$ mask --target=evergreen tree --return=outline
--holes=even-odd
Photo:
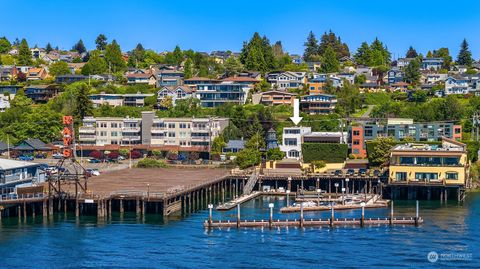
[[[134,50],[130,53],[129,61],[128,62],[128,66],[133,67],[137,67],[143,63],[145,58],[145,50],[142,44],[138,43]]]
[[[377,39],[379,38],[375,38],[375,39],[370,46],[370,48],[372,52],[370,62],[370,66],[386,66],[390,64],[390,61],[391,55],[387,48],[382,42]]]
[[[429,50],[427,53],[426,58],[433,58],[434,57],[432,52]]]
[[[308,36],[307,40],[304,44],[305,48],[303,56],[304,61],[309,62],[311,62],[318,61],[320,57],[319,53],[318,55],[319,47],[318,42],[313,32],[311,30]]]
[[[467,39],[464,39],[461,44],[461,48],[457,57],[457,59],[456,63],[460,65],[471,66],[473,63],[472,55],[469,49],[469,46],[466,40]]]
[[[226,76],[234,76],[241,72],[243,68],[243,66],[237,57],[232,57],[234,56],[230,57],[226,60],[224,65],[225,69]]]
[[[107,70],[107,64],[104,58],[102,57],[101,56],[101,52],[97,50],[94,50],[89,53],[90,56],[88,61],[87,62],[83,67],[81,71],[82,74],[85,75],[100,74],[104,74]]]
[[[178,45],[177,45],[174,50],[172,56],[173,54],[173,57],[174,61],[177,66],[180,66],[184,59],[184,56],[182,51]]]
[[[335,52],[332,46],[328,46],[324,52],[322,56],[321,72],[328,73],[338,72],[340,65]]]
[[[18,56],[18,60],[17,64],[20,65],[26,65],[24,66],[32,65],[33,61],[32,60],[32,56],[31,51],[26,40],[27,39],[22,39],[22,40],[19,46]]]
[[[410,46],[406,54],[406,58],[414,58],[418,57],[418,54],[416,50],[411,46]]]
[[[405,73],[404,78],[405,82],[415,85],[419,82],[421,76],[420,67],[420,62],[416,59],[415,59],[411,61],[410,62],[405,69]]]
[[[101,51],[106,49],[107,43],[107,37],[103,34],[99,34],[96,39],[95,41],[96,47],[96,49]]]
[[[185,61],[184,72],[184,77],[185,79],[189,79],[189,78],[193,77],[193,63],[191,59],[189,58]]]
[[[329,33],[324,33],[321,38],[319,46],[319,50],[318,54],[323,55],[328,46],[331,46],[334,50],[336,54],[337,59],[341,59],[341,58],[346,56],[349,57],[350,55],[349,49],[347,44],[343,43],[342,42],[340,37],[337,37],[335,33],[333,33],[330,29]]]
[[[272,47],[273,53],[275,58],[278,59],[282,58],[284,55],[283,47],[281,41],[277,41]]]
[[[92,102],[89,98],[89,94],[90,88],[87,84],[83,83],[82,83],[77,86],[77,90],[75,96],[75,103],[74,114],[76,119],[81,120],[85,118],[87,116],[91,116],[93,113],[93,106]]]
[[[0,54],[7,53],[11,48],[11,44],[9,40],[4,36],[5,37],[0,38]]]
[[[67,63],[63,61],[60,61],[50,64],[49,69],[49,73],[54,76],[69,74],[71,73],[70,69]]]
[[[361,46],[358,48],[356,53],[354,56],[354,58],[357,64],[361,65],[365,65],[365,66],[369,65],[370,60],[371,56],[371,51],[370,47],[367,42],[362,42]]]
[[[114,39],[110,44],[106,46],[105,55],[105,60],[111,72],[115,73],[124,70],[126,66],[126,64],[122,56],[121,48],[120,47],[116,40]]]
[[[249,42],[244,42],[240,57],[241,62],[247,70],[259,71],[265,73],[272,70],[276,68],[277,64],[274,56],[272,47],[265,35],[262,39],[256,31],[253,36]]]
[[[81,54],[85,52],[86,52],[86,48],[81,38],[73,47],[72,50],[75,51],[76,51]]]
[[[45,50],[47,54],[51,52],[53,49],[53,48],[50,43],[47,43]]]

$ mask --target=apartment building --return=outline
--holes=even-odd
[[[361,125],[349,127],[349,137],[348,139],[352,154],[358,157],[365,158],[367,155],[365,142],[373,140],[378,137],[391,137],[398,141],[402,140],[409,137],[418,142],[425,141],[439,141],[443,137],[449,138],[455,140],[461,140],[462,136],[462,126],[451,122],[433,123],[414,123],[412,119],[406,119],[392,118],[387,120],[386,124],[376,123],[365,123]]]
[[[301,110],[311,115],[316,114],[329,114],[334,112],[337,103],[337,99],[335,95],[323,94],[316,94],[310,95],[302,96],[300,102]]]
[[[412,144],[413,143],[398,145],[391,150],[391,154],[389,170],[389,184],[404,184],[413,185],[418,184],[423,185],[460,186],[464,186],[466,182],[468,162],[467,156],[466,145],[452,139],[442,138],[442,145]]]
[[[209,151],[213,139],[219,135],[228,124],[229,120],[226,118],[158,118],[153,111],[142,112],[142,118],[132,118],[128,117],[124,118],[102,117],[97,118],[89,117],[84,118],[82,127],[79,130],[79,140],[82,145],[101,146],[111,145],[128,146],[146,146],[165,150],[174,149],[193,149],[203,151]]]
[[[282,105],[293,105],[294,100],[297,95],[298,94],[281,91],[277,91],[274,90],[261,93],[255,94],[252,96],[252,100],[253,104],[261,104],[269,106]]]

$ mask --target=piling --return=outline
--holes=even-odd
[[[53,202],[54,204],[53,197],[50,197],[49,200],[49,211],[48,213],[50,216],[53,215],[53,211],[54,207]]]
[[[300,206],[300,227],[303,228],[304,224],[304,220],[303,207],[303,203],[301,203]]]
[[[45,198],[43,201],[42,211],[43,217],[46,217],[47,215],[47,202]]]
[[[139,198],[136,198],[136,215],[140,215],[141,211],[140,210],[140,203]]]
[[[419,202],[420,201],[416,200],[416,206],[415,221],[415,225],[418,226],[419,222],[418,223],[419,217]]]
[[[332,204],[331,207],[331,211],[330,226],[333,227],[334,225],[334,208]]]
[[[124,212],[124,205],[123,201],[124,203],[123,199],[120,199],[119,202],[120,203],[119,210],[122,215]]]
[[[393,205],[394,201],[392,199],[391,203],[390,212],[390,225],[393,225],[393,221],[394,213]]]
[[[35,212],[36,214],[35,209],[35,203],[32,203],[32,218],[35,218]]]
[[[238,204],[237,207],[237,228],[241,227],[240,226],[240,220],[241,216],[240,213],[241,215],[240,210],[240,204]]]
[[[269,228],[272,228],[273,218],[273,211],[274,205],[275,204],[271,203],[269,205],[270,210],[269,221]]]
[[[362,203],[361,212],[361,224],[362,228],[364,226],[365,218],[365,205],[366,204]]]

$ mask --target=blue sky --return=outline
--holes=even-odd
[[[330,29],[339,35],[349,45],[352,52],[364,41],[370,42],[376,37],[387,44],[392,54],[403,55],[410,44],[425,55],[428,50],[446,46],[455,58],[462,39],[467,38],[475,59],[480,58],[480,17],[478,13],[480,1],[410,1],[356,1],[352,0],[316,1],[305,0],[287,1],[253,1],[247,0],[199,1],[105,0],[60,1],[0,0],[2,7],[0,29],[0,36],[6,35],[9,39],[26,37],[30,45],[38,44],[42,46],[49,42],[67,50],[81,37],[88,48],[93,48],[96,36],[102,32],[111,40],[115,37],[124,50],[131,50],[139,41],[146,47],[157,51],[170,50],[177,44],[183,49],[192,49],[200,51],[227,50],[240,51],[243,41],[248,40],[255,31],[267,36],[271,42],[281,40],[285,50],[294,53],[303,53],[303,44],[309,31],[313,31],[319,36]]]

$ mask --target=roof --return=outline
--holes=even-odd
[[[260,94],[263,94],[261,95],[274,93],[278,94],[287,95],[294,96],[298,95],[296,93],[292,93],[283,91],[274,90],[270,90],[270,91],[263,92]]]
[[[174,92],[175,91],[179,88],[186,92],[187,93],[191,93],[192,91],[192,89],[188,86],[182,85],[184,86],[164,86],[160,89],[159,90],[158,92],[165,90],[165,89],[170,92]]]
[[[8,149],[8,145],[5,143],[0,141],[0,151],[3,151]]]
[[[35,166],[39,166],[39,164],[30,162],[13,160],[7,159],[0,159],[0,170],[10,170],[20,168]]]
[[[51,148],[46,145],[43,141],[33,138],[35,139],[28,139],[21,142],[18,146],[14,147],[15,150],[32,150],[30,149],[39,150],[51,150]]]
[[[253,78],[247,77],[228,77],[222,80],[223,81],[241,82],[249,82],[256,83],[260,81],[258,80]]]
[[[217,79],[213,79],[205,77],[193,77],[191,78],[183,80],[186,81],[218,81]]]
[[[230,140],[225,147],[225,148],[229,148],[242,149],[245,147],[245,140]]]
[[[155,76],[156,75],[149,73],[134,73],[130,74],[127,74],[126,77],[129,78],[149,78],[153,76],[154,78]]]

